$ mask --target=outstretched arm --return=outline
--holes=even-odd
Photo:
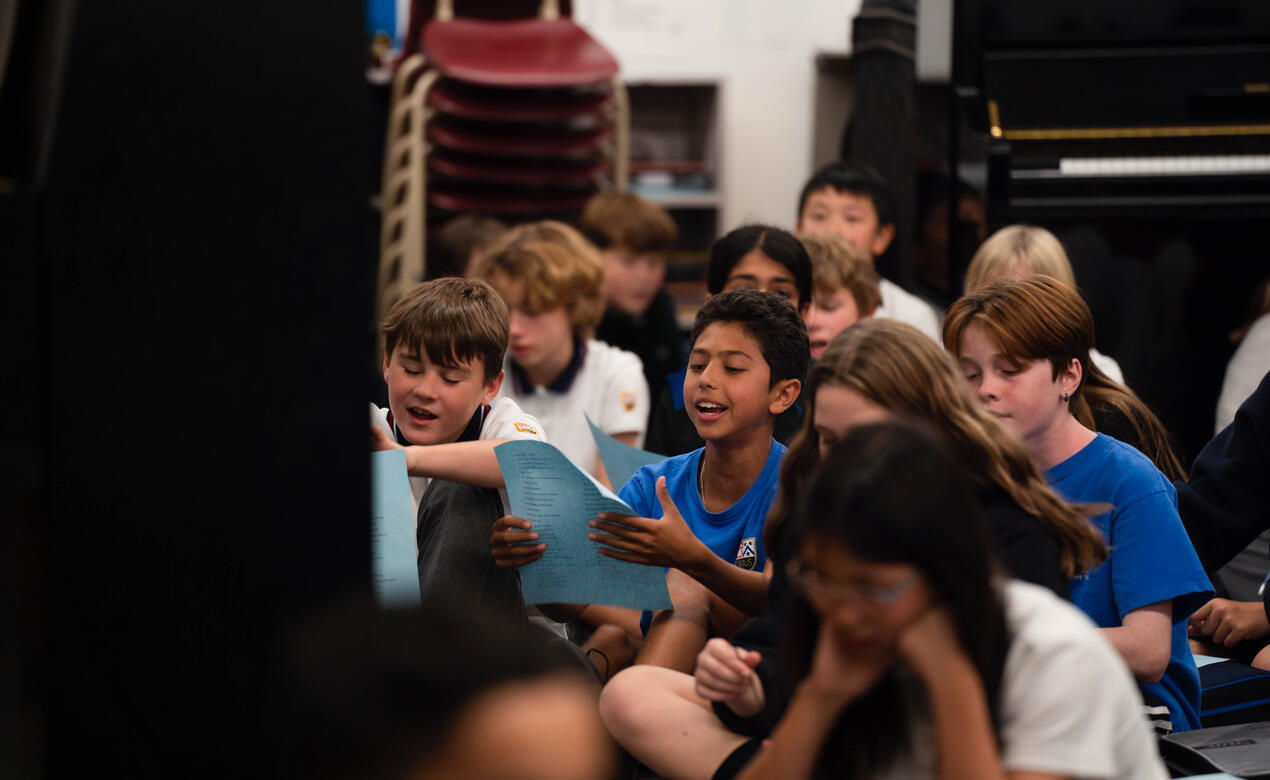
[[[495,447],[509,440],[505,439],[480,440],[421,446],[413,445],[403,447],[394,441],[380,428],[372,425],[372,450],[405,449],[408,474],[412,476],[433,478],[491,488],[505,488],[505,483],[494,451]]]

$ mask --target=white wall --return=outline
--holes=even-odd
[[[859,0],[575,0],[573,17],[618,56],[626,81],[720,81],[720,175],[723,201],[721,227],[725,231],[746,221],[759,220],[792,227],[800,186],[811,173],[815,71],[814,57],[817,52],[846,53],[850,40],[850,21],[859,8]]]

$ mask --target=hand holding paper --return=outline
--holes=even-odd
[[[588,538],[602,544],[599,551],[610,558],[648,566],[673,567],[691,569],[702,554],[713,555],[696,537],[686,523],[667,492],[665,476],[657,478],[656,492],[663,511],[662,519],[627,517],[605,513],[590,523],[591,527],[605,533],[591,533]]]
[[[513,515],[530,521],[545,551],[542,557],[520,568],[523,593],[527,603],[594,603],[653,610],[671,608],[663,570],[629,563],[598,555],[595,543],[588,539],[588,522],[603,512],[634,516],[634,511],[603,485],[568,461],[554,446],[535,440],[517,440],[499,445],[495,450],[506,485]],[[501,541],[491,537],[491,544],[511,541],[514,525],[500,521],[504,528],[496,528],[495,535],[503,534]]]
[[[537,543],[539,535],[531,530],[532,524],[522,518],[508,515],[502,517],[493,524],[493,532],[489,541],[492,554],[499,568],[517,568],[541,558],[546,546],[542,543]]]
[[[381,451],[397,449],[405,449],[395,441],[385,432],[377,426],[372,424],[370,427],[371,431],[371,451]]]

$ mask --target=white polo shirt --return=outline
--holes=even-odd
[[[586,420],[587,416],[603,431],[611,435],[634,432],[638,434],[635,447],[642,446],[650,407],[649,391],[640,359],[635,354],[592,339],[576,352],[563,373],[547,387],[531,387],[523,371],[507,356],[505,364],[506,375],[499,397],[509,397],[541,423],[551,435],[551,441],[572,463],[593,475],[597,470],[598,452]]]
[[[511,439],[527,439],[547,441],[546,436],[537,419],[527,414],[511,398],[497,397],[492,403],[481,424],[479,434],[476,438],[482,440]],[[393,440],[399,440],[389,421],[389,410],[377,407],[373,402],[370,406],[372,424],[384,431]],[[409,480],[411,489],[412,509],[417,522],[418,506],[432,478],[411,476]],[[505,515],[510,513],[508,496],[505,489],[499,489]]]
[[[890,318],[912,325],[928,335],[938,344],[942,345],[942,316],[933,305],[913,294],[886,278],[881,278],[879,286],[881,297],[881,303],[876,310],[874,316]]]

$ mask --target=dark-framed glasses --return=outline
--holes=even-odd
[[[810,600],[822,602],[836,602],[859,601],[880,605],[890,604],[900,598],[917,580],[919,572],[913,571],[893,586],[883,586],[871,583],[841,583],[830,579],[814,569],[797,560],[791,560],[786,567],[786,573],[792,585]]]

